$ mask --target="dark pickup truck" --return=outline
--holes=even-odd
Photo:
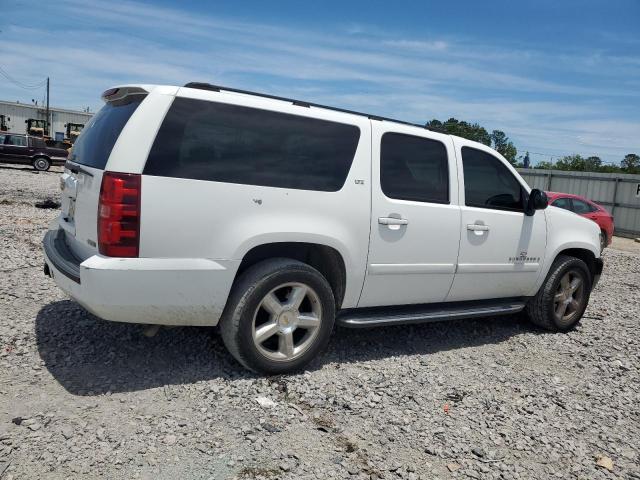
[[[48,170],[51,165],[64,165],[68,155],[68,151],[61,148],[48,147],[43,138],[24,134],[17,134],[6,132],[0,132],[0,163],[24,164],[31,165],[37,170],[44,171]]]

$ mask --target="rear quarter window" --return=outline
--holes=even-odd
[[[260,109],[178,97],[174,101],[160,129],[145,165],[144,174],[241,184],[320,191],[339,191],[344,184],[352,163],[361,132],[356,126]]]
[[[47,147],[48,146],[46,142],[43,139],[39,138],[31,137],[30,140],[32,144],[33,147],[42,149]]]
[[[80,164],[99,169],[104,169],[117,139],[133,113],[145,97],[144,95],[133,95],[115,103],[107,103],[91,118],[74,144],[69,160]]]

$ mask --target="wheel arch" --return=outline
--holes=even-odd
[[[553,264],[560,254],[574,257],[583,260],[587,265],[593,281],[594,277],[600,274],[601,264],[599,246],[599,241],[597,246],[585,241],[573,241],[563,243],[556,248],[552,248],[545,257],[544,263],[534,287],[529,291],[528,296],[534,296],[543,285],[548,275]]]
[[[288,258],[300,261],[316,269],[326,278],[332,289],[336,302],[336,309],[340,308],[344,300],[346,288],[346,265],[342,254],[335,248],[321,243],[305,242],[271,242],[257,245],[248,250],[244,255],[236,273],[235,281],[249,267],[261,261],[271,258]]]
[[[587,266],[591,275],[592,283],[595,276],[599,274],[597,270],[597,264],[596,257],[592,251],[588,249],[582,248],[569,248],[559,251],[555,257],[554,256],[554,261],[561,255],[577,258],[583,261]]]

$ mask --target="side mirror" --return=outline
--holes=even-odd
[[[528,217],[534,215],[535,211],[540,210],[546,209],[548,205],[548,198],[545,192],[538,189],[532,189],[527,200],[527,204],[526,206],[525,213]]]

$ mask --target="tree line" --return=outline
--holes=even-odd
[[[530,168],[530,158],[528,151],[524,156],[518,156],[517,149],[503,131],[494,130],[490,133],[483,127],[477,123],[472,124],[465,121],[461,121],[453,118],[443,121],[434,119],[426,123],[427,128],[439,130],[487,145],[493,148],[505,157],[514,167],[525,168]],[[601,172],[614,173],[625,173],[640,174],[640,155],[633,153],[629,153],[621,160],[620,165],[605,164],[600,157],[596,156],[583,157],[578,154],[564,156],[554,161],[542,161],[531,168],[540,169],[552,169],[570,171]]]
[[[640,155],[633,153],[629,153],[621,160],[620,165],[606,164],[597,156],[583,157],[578,154],[570,155],[562,157],[554,162],[548,161],[541,161],[532,168],[539,169],[552,169],[570,171],[599,172],[610,173],[619,173],[640,174]]]

